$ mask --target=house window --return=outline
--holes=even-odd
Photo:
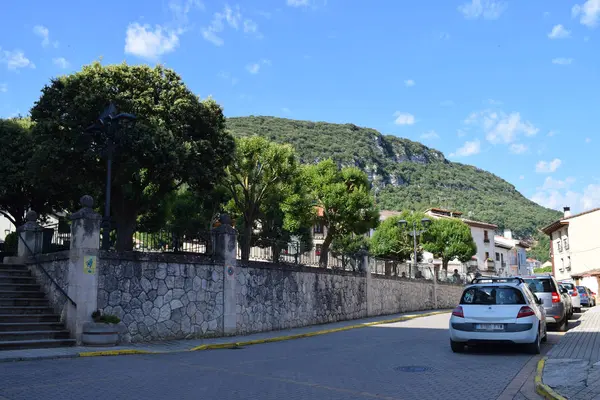
[[[488,231],[486,230],[484,230],[484,242],[487,242],[485,243],[489,242],[489,240]]]
[[[500,261],[500,253],[496,252],[496,261]]]
[[[559,238],[559,240],[557,242],[558,251],[561,252],[563,251],[562,242]]]
[[[320,256],[322,248],[322,245],[320,244],[316,244],[315,250],[315,254],[316,256]]]
[[[314,225],[313,229],[313,233],[318,234],[322,234],[323,232],[323,225],[322,223],[318,223]]]
[[[564,244],[564,248],[565,250],[569,250],[569,245],[568,238],[566,238],[563,240]]]

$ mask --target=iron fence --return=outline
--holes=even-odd
[[[43,227],[42,236],[42,253],[51,253],[70,249],[71,238],[71,234],[70,230],[66,231],[65,228],[58,224],[55,224]]]
[[[212,254],[212,237],[210,232],[200,232],[192,234],[187,233],[183,234],[168,230],[161,230],[156,232],[136,232],[133,236],[133,247],[134,251],[145,252],[169,252],[184,253],[207,254]]]

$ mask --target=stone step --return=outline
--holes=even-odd
[[[75,346],[75,339],[47,339],[45,340],[30,340],[8,341],[0,341],[0,351],[5,350],[33,349],[34,348],[51,348],[60,347]]]
[[[0,274],[0,284],[9,284],[13,285],[24,284],[36,284],[36,279],[32,276],[1,276]]]
[[[0,307],[14,307],[31,306],[35,306],[40,307],[49,308],[50,306],[48,299],[42,298],[0,298]]]
[[[27,277],[32,276],[30,271],[28,269],[22,270],[24,269],[6,269],[4,270],[0,270],[0,279],[4,278],[5,277],[15,277],[20,276]]]
[[[11,270],[29,271],[28,267],[26,265],[18,264],[6,264],[0,263],[0,271]]]
[[[21,315],[26,314],[52,314],[53,310],[49,307],[37,306],[8,306],[6,307],[0,307],[0,315],[5,314],[5,315],[12,314],[17,314]]]
[[[18,298],[44,298],[45,296],[44,292],[37,290],[19,291],[21,290],[0,290],[0,298],[7,298],[11,299]]]
[[[9,341],[36,340],[59,339],[69,339],[70,337],[68,330],[50,330],[48,331],[6,331],[0,332],[0,342]]]
[[[32,322],[60,322],[60,317],[57,315],[48,313],[50,314],[0,314],[0,323],[14,323],[16,324]]]
[[[0,324],[0,332],[13,331],[60,331],[65,329],[63,324],[59,322],[33,322],[17,323],[5,322]]]
[[[40,285],[36,283],[26,284],[15,284],[0,282],[0,291],[39,291],[41,290]]]

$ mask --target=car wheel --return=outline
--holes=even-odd
[[[575,312],[577,313],[581,313],[581,307],[577,307],[579,308],[575,308]]]
[[[464,352],[465,348],[465,347],[464,343],[460,342],[456,342],[452,340],[450,342],[452,351],[455,353],[460,353]]]
[[[541,342],[543,343],[547,342],[548,338],[548,335],[547,326],[548,325],[544,324],[544,334],[542,338],[541,337]]]
[[[540,354],[541,352],[541,343],[540,334],[538,330],[538,333],[534,342],[527,345],[527,349],[528,353],[533,354]]]
[[[558,323],[557,329],[559,332],[563,332],[567,331],[568,323],[568,319],[565,317],[563,320]]]

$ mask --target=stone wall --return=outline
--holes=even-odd
[[[413,311],[427,310],[434,308],[433,295],[433,285],[432,281],[422,280],[411,280],[403,278],[383,276],[384,275],[372,275],[369,291],[369,296],[372,303],[371,315],[374,316]]]
[[[61,320],[64,320],[66,313],[66,308],[68,301],[67,297],[59,290],[57,285],[66,292],[67,292],[69,281],[69,258],[70,254],[69,250],[50,254],[38,255],[37,258],[40,264],[48,274],[47,276],[36,263],[29,263],[28,267],[37,281],[40,285],[55,312],[61,316]],[[57,284],[56,286],[48,276],[49,275]]]
[[[458,304],[463,291],[464,287],[463,285],[450,284],[446,283],[439,283],[437,286],[437,308],[444,309],[455,308]]]
[[[366,280],[363,274],[349,272],[326,270],[308,267],[277,266],[267,263],[252,263],[248,266],[236,268],[236,296],[237,334],[246,334],[264,331],[284,329],[367,317],[366,293]]]
[[[134,342],[197,337],[221,336],[223,332],[223,266],[214,264],[208,257],[198,256],[145,253],[118,253],[102,252],[98,264],[98,308],[106,313],[117,315],[122,321],[126,329],[121,338],[122,342]]]

